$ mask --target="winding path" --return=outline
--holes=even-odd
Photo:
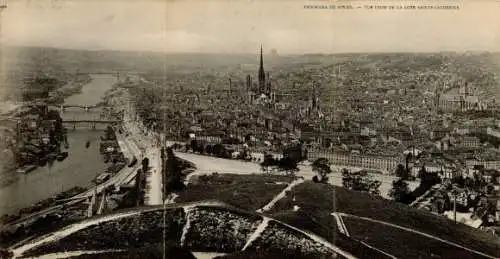
[[[350,237],[350,235],[346,226],[342,218],[338,213],[335,212],[330,215],[334,216],[338,228],[341,233],[348,237]]]
[[[81,222],[70,225],[62,229],[43,236],[27,244],[21,245],[13,248],[14,258],[17,258],[23,255],[26,251],[47,243],[56,241],[66,237],[74,233],[92,226],[106,222],[139,214],[145,211],[152,211],[164,209],[165,207],[154,206],[150,208],[145,208],[122,212],[88,219]],[[304,231],[277,220],[265,216],[261,216],[264,222],[274,221],[286,227],[294,230],[306,236],[315,242],[323,245],[332,251],[345,257],[351,259],[355,259],[356,257],[316,235]],[[199,206],[208,207],[228,208],[228,206],[219,202],[208,202],[204,201],[194,203],[169,205],[168,208],[182,208],[187,212],[185,217],[189,217],[189,211],[194,208]],[[247,242],[246,248],[251,245],[252,241],[258,238],[263,231],[267,228],[268,224],[261,224],[261,227],[256,229]],[[189,220],[184,227],[183,232],[183,237],[189,230]]]
[[[133,152],[145,153],[145,157],[149,159],[150,168],[148,173],[145,174],[146,178],[145,201],[146,205],[158,205],[163,203],[162,176],[162,165],[160,153],[160,148],[156,145],[151,137],[140,134],[138,130],[139,126],[131,122],[126,121],[124,125],[127,131],[131,134],[130,138],[132,139],[131,144]]]
[[[271,209],[272,209],[276,202],[277,202],[286,196],[286,193],[292,189],[294,187],[304,182],[305,180],[302,178],[300,178],[293,181],[284,189],[277,195],[267,204],[261,208],[256,211],[259,213],[260,213],[268,211]]]

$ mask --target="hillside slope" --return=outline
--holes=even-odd
[[[287,197],[279,201],[270,213],[274,217],[284,222],[313,232],[334,243],[337,238],[335,233],[330,229],[336,229],[338,225],[331,213],[338,212],[342,217],[343,222],[352,238],[376,247],[396,257],[413,258],[425,258],[429,257],[448,258],[494,258],[500,256],[500,241],[480,230],[472,228],[462,224],[457,224],[445,218],[423,211],[414,209],[407,206],[359,192],[353,191],[338,187],[310,182],[305,182],[291,190]],[[299,210],[295,211],[293,206],[299,206]],[[316,224],[306,224],[312,221]],[[413,231],[404,230],[404,227]]]

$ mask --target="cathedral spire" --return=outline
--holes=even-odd
[[[259,76],[259,92],[262,93],[265,91],[265,84],[266,78],[263,66],[263,49],[261,44],[260,57],[260,64],[258,78]]]
[[[260,56],[260,70],[264,71],[263,70],[263,48],[261,43]]]

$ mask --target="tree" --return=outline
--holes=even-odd
[[[267,172],[269,172],[269,168],[275,166],[277,166],[277,162],[273,157],[271,154],[266,154],[265,153],[264,158],[260,165],[261,165],[261,167],[262,171]]]
[[[107,126],[106,130],[105,135],[106,140],[111,140],[115,139],[115,137],[113,129],[111,126]]]
[[[205,148],[205,153],[207,153],[211,155],[215,154],[214,151],[214,145],[208,144]]]
[[[494,171],[492,174],[492,176],[490,182],[490,183],[494,185],[498,185],[499,183],[498,179],[500,176],[500,172],[498,171]]]
[[[248,160],[249,155],[248,150],[244,149],[241,153],[238,154],[238,159],[244,160]]]
[[[456,176],[451,179],[452,184],[456,184],[459,186],[457,187],[464,188],[465,186],[465,179],[461,176]]]
[[[160,153],[161,161],[165,161],[166,157],[166,152],[164,147],[163,146],[160,150]],[[176,148],[174,147],[173,147],[174,149]]]
[[[426,185],[431,186],[441,183],[441,179],[438,174],[437,172],[433,172],[429,173],[424,171],[424,172],[421,177],[421,186],[422,184]]]
[[[213,154],[217,156],[218,157],[222,158],[226,157],[226,150],[224,146],[222,144],[218,143],[213,146],[213,151],[212,149]]]
[[[408,183],[401,178],[400,179],[393,181],[392,185],[393,185],[391,190],[389,192],[389,196],[393,198],[396,202],[407,203],[408,203],[410,190],[409,191]]]
[[[149,171],[149,158],[145,157],[142,161],[142,171],[145,173]]]
[[[286,148],[283,152],[283,157],[289,157],[294,160],[298,162],[303,160],[304,158],[303,154],[302,153],[302,144],[299,143],[299,144],[292,146]]]
[[[413,158],[413,154],[414,153],[410,152],[406,155],[405,160],[405,168],[408,173],[409,167],[409,163]]]
[[[0,249],[0,258],[12,258],[14,256],[13,252],[12,252],[8,250],[2,249]]]
[[[486,190],[486,194],[491,195],[494,193],[494,186],[492,185],[487,185]]]
[[[297,166],[297,161],[296,161],[290,157],[283,157],[283,158],[279,160],[278,165],[279,168],[284,171],[289,175],[293,175],[299,170]]]
[[[425,167],[426,166],[421,166],[423,167],[419,170],[418,174],[418,178],[423,179],[427,173]]]
[[[252,134],[248,133],[250,134],[245,135],[245,139],[244,137],[245,141],[246,142],[250,142]]]
[[[343,185],[345,188],[358,191],[367,192],[373,195],[379,195],[380,193],[379,189],[381,182],[377,180],[373,180],[371,175],[370,175],[365,171],[351,172],[344,168],[342,171],[343,179],[342,177]]]
[[[194,139],[193,138],[190,142],[190,146],[189,146],[192,151],[195,152],[198,150],[198,145],[196,144],[198,144],[196,140]]]
[[[312,164],[312,170],[318,174],[318,181],[324,183],[326,183],[328,180],[328,175],[332,173],[332,171],[330,167],[330,162],[325,158],[317,158]]]
[[[139,169],[137,172],[135,179],[135,185],[134,183],[136,195],[136,202],[135,206],[139,206],[143,204],[144,200],[142,194],[141,196],[142,188],[142,179],[144,174],[142,169]]]
[[[396,176],[404,180],[407,180],[409,176],[408,172],[403,164],[399,164],[398,165],[395,172]]]
[[[163,183],[164,193],[164,199],[170,192],[175,191],[182,190],[184,187],[183,179],[184,181],[184,175],[182,174],[183,166],[182,164],[174,154],[170,147],[166,149],[167,155],[167,159],[164,164],[163,173],[164,185]]]
[[[345,168],[343,168],[341,172],[342,176],[342,183],[343,187],[349,189],[351,188],[352,178],[350,171]]]

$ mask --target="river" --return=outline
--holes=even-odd
[[[91,130],[87,125],[73,130],[68,127],[69,156],[63,162],[55,161],[51,169],[47,166],[38,168],[27,174],[16,174],[14,180],[9,184],[0,188],[0,215],[15,213],[19,209],[30,206],[30,205],[76,186],[90,187],[97,174],[103,172],[106,166],[102,158],[99,153],[99,144],[100,138],[103,134],[103,128],[96,130]],[[71,96],[65,100],[65,104],[70,105],[95,105],[102,101],[106,91],[111,89],[117,78],[112,75],[92,75],[92,81],[83,86],[81,93]],[[79,119],[86,119],[99,118],[100,109],[92,109],[88,112],[80,108],[68,108],[62,114],[63,120],[78,118]],[[87,148],[85,146],[86,141],[90,141],[91,145]]]

